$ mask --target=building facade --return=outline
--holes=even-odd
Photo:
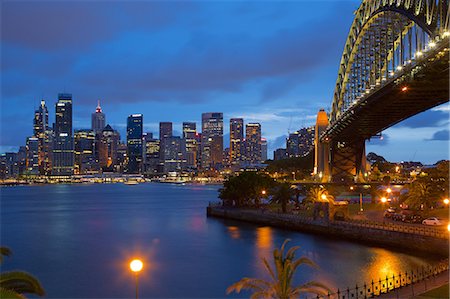
[[[206,170],[209,169],[221,169],[223,162],[223,113],[215,112],[210,113],[202,113],[202,137],[201,148],[202,154],[201,163],[202,169]]]
[[[162,165],[160,159],[160,140],[153,137],[153,133],[148,133],[144,135],[144,174],[150,175],[157,174],[163,172]]]
[[[52,175],[64,175],[62,176],[72,175],[74,171],[74,149],[72,125],[72,94],[63,93],[58,95],[58,101],[55,106],[54,140],[53,145],[52,171]]]
[[[197,168],[197,142],[196,137],[197,133],[196,128],[196,123],[192,122],[183,122],[183,137],[185,145],[186,161],[185,166],[189,169],[193,169]]]
[[[118,164],[118,149],[120,141],[120,134],[109,125],[106,125],[104,129],[101,132],[97,142],[98,154],[98,160],[100,168],[104,172],[111,172],[116,171]]]
[[[106,117],[104,113],[103,113],[100,105],[100,101],[98,101],[98,107],[97,105],[96,110],[91,116],[91,127],[92,131],[96,134],[100,132],[105,128],[106,122]]]
[[[126,170],[127,173],[135,174],[141,171],[142,164],[143,148],[143,142],[142,138],[143,136],[143,114],[133,114],[128,117],[127,122],[127,156],[128,162]]]
[[[249,164],[260,164],[262,156],[261,153],[261,125],[258,123],[250,123],[246,125],[246,136],[245,140],[246,148],[246,162]]]
[[[240,165],[244,159],[244,120],[241,118],[230,118],[230,135],[229,160],[231,165]]]
[[[74,169],[74,174],[87,174],[98,171],[98,165],[95,156],[95,135],[94,131],[90,130],[76,130],[74,133],[74,162],[75,160]]]
[[[46,144],[48,137],[47,135],[49,130],[48,125],[48,110],[44,100],[41,101],[39,108],[35,111],[34,115],[33,128],[33,136],[38,138],[38,157],[39,173],[43,175],[49,171],[49,165],[50,155],[49,148]]]

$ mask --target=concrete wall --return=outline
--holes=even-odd
[[[324,235],[335,238],[356,241],[368,245],[372,245],[392,248],[410,251],[417,251],[429,254],[435,254],[444,257],[448,257],[449,253],[449,240],[445,238],[440,238],[405,232],[393,231],[377,228],[363,227],[344,221],[333,221],[313,220],[309,218],[302,218],[295,215],[274,213],[260,210],[247,210],[234,208],[212,207],[207,207],[207,214],[209,216],[244,221],[248,222],[304,232]]]

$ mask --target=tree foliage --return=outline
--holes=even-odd
[[[311,153],[306,156],[302,157],[297,157],[274,161],[268,161],[268,167],[266,168],[268,172],[273,173],[277,172],[282,173],[286,173],[290,176],[292,172],[296,172],[296,179],[301,179],[305,177],[309,177],[310,173],[313,171],[314,163],[314,154]]]
[[[246,289],[254,291],[251,298],[280,298],[284,299],[293,298],[299,298],[301,294],[307,293],[311,293],[319,295],[326,295],[329,290],[328,287],[318,282],[313,281],[297,286],[293,286],[293,282],[296,271],[300,266],[305,265],[318,268],[316,264],[306,257],[301,257],[295,260],[295,254],[299,246],[292,247],[285,253],[285,247],[289,239],[284,241],[280,249],[273,250],[273,262],[275,267],[272,267],[265,258],[262,259],[265,267],[271,279],[270,281],[256,278],[244,278],[227,288],[227,294],[234,292],[240,293],[241,290]]]
[[[219,196],[225,206],[235,206],[239,207],[250,206],[258,206],[263,195],[262,190],[268,190],[275,184],[274,180],[267,175],[266,174],[253,172],[247,171],[249,172],[244,172],[237,176],[230,177],[223,183],[223,188],[219,189]]]
[[[292,199],[292,197],[296,195],[295,189],[291,188],[291,185],[288,183],[278,183],[274,188],[273,186],[271,193],[272,197],[271,199],[271,203],[277,203],[281,204],[283,214],[287,212],[287,206],[288,202]]]
[[[45,296],[45,292],[43,288],[40,283],[35,277],[28,273],[20,271],[9,271],[0,273],[0,298],[18,298],[22,299],[26,297],[23,294],[27,293],[41,296]],[[7,247],[0,247],[0,255],[9,256],[12,254],[11,250]]]

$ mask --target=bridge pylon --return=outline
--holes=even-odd
[[[321,134],[327,129],[329,123],[327,113],[321,108],[317,115],[316,123],[315,128],[315,136],[314,140],[315,148],[315,155],[314,174],[317,180],[321,182],[329,182],[331,177],[330,166],[330,144],[329,140],[320,141]]]
[[[334,182],[355,182],[355,183],[367,181],[366,167],[367,165],[365,153],[365,139],[360,138],[352,141],[337,141],[335,140],[331,141],[330,151],[331,157],[330,161],[331,175],[331,180]]]

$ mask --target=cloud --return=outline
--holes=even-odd
[[[447,104],[443,105],[433,109],[431,109],[411,117],[396,125],[396,127],[418,128],[427,127],[439,127],[445,125],[449,123],[449,113],[447,109]]]
[[[432,139],[424,139],[432,141],[430,140],[446,141],[450,140],[449,135],[450,134],[449,130],[442,130],[435,132],[431,138]]]

